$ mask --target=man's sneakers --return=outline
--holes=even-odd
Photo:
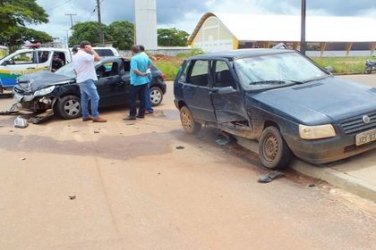
[[[107,120],[101,117],[95,117],[97,118],[93,118],[93,122],[98,122],[103,123],[107,122]]]
[[[127,120],[129,121],[130,120],[136,120],[136,117],[134,116],[129,116],[123,119],[124,120],[128,121]]]
[[[108,121],[107,120],[101,117],[97,117],[95,118],[91,116],[87,116],[89,117],[83,117],[82,120],[84,122],[91,121],[95,122],[99,122],[103,123]]]
[[[83,116],[82,121],[85,122],[93,120],[93,117],[92,116],[87,116],[89,117],[84,117]]]

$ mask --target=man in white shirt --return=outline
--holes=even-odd
[[[82,41],[80,45],[80,49],[73,57],[73,66],[77,76],[77,83],[79,84],[81,96],[81,105],[82,117],[83,121],[106,122],[107,120],[99,116],[98,107],[99,101],[99,97],[95,83],[98,79],[97,78],[94,62],[102,59],[99,56],[91,46],[90,42],[86,41]],[[89,100],[91,104],[91,114],[90,116],[89,109]]]

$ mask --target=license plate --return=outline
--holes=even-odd
[[[370,142],[376,141],[376,129],[372,129],[374,130],[371,130],[357,134],[356,137],[356,145],[358,146],[369,143]]]

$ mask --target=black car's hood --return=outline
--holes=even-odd
[[[58,85],[70,83],[75,81],[75,79],[62,75],[53,73],[49,71],[39,71],[41,72],[37,72],[30,74],[23,75],[18,78],[18,82],[17,88],[21,89],[28,92],[32,92],[54,85]]]
[[[274,113],[289,117],[297,122],[308,125],[332,123],[342,119],[368,112],[372,110],[376,111],[376,89],[357,83],[348,81],[333,77],[329,77],[325,79],[300,85],[273,89],[256,94],[250,92],[246,93],[250,101],[254,102],[262,108]]]

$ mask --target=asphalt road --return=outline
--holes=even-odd
[[[12,127],[14,117],[0,116],[0,249],[374,249],[376,240],[376,205],[320,182],[301,177],[292,172],[286,171],[286,177],[267,184],[258,184],[257,179],[267,171],[262,169],[256,156],[233,145],[223,147],[214,143],[218,136],[215,130],[205,129],[197,136],[190,136],[184,133],[180,125],[178,113],[173,104],[171,84],[162,106],[158,107],[155,114],[134,122],[125,122],[121,119],[126,116],[126,110],[122,107],[101,112],[110,121],[105,124],[85,123],[80,120],[66,121],[55,119],[41,125],[31,125],[26,129],[16,129]],[[11,100],[0,98],[0,110],[10,105]]]

